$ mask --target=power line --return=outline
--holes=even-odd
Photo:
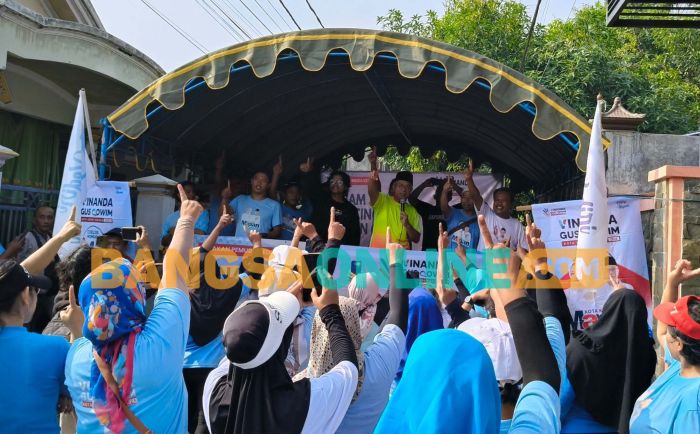
[[[241,31],[248,39],[248,40],[253,39],[244,29],[242,29],[240,25],[227,13],[213,0],[212,0],[212,4],[218,9],[233,23],[235,27]]]
[[[244,0],[239,0],[242,5],[246,8],[267,31],[271,34],[273,34],[273,33],[269,28],[243,1]]]
[[[233,37],[237,39],[243,39],[240,33],[236,32],[230,25],[221,19],[221,17],[212,10],[210,10],[210,6],[207,5],[205,0],[195,0],[198,6],[205,12],[223,29],[229,34]]]
[[[276,7],[272,4],[271,0],[266,0],[267,2],[270,6],[276,13],[284,23],[285,25],[291,29],[292,27],[287,20],[280,12],[277,7]]]
[[[230,11],[238,17],[245,22],[249,29],[255,32],[257,36],[261,36],[264,34],[259,29],[252,24],[248,18],[234,7],[231,1],[227,0],[223,0],[224,3]]]
[[[296,26],[299,29],[297,30],[302,30],[301,28],[289,10],[284,3],[283,0],[279,0],[279,2],[283,7]]]
[[[267,10],[262,7],[258,0],[254,0],[255,2],[258,6],[267,16],[275,25],[279,30],[280,32],[284,32],[277,22],[267,11]]]
[[[141,0],[143,4],[147,6],[151,10],[172,28],[177,32],[185,39],[198,49],[202,54],[206,54],[208,51],[206,47],[197,41],[190,35],[165,16],[166,15],[162,14],[155,8],[145,0]]]
[[[536,6],[529,30],[523,55],[521,59],[519,69],[522,73],[524,71],[525,61],[526,61],[531,39],[537,19],[540,6],[542,0],[537,0]]]
[[[309,8],[312,12],[323,29],[324,28],[325,28],[318,15],[312,6],[309,0],[306,0],[306,2]]]

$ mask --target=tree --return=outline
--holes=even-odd
[[[596,95],[601,92],[608,100],[620,95],[628,109],[648,114],[640,130],[648,132],[680,134],[697,130],[700,117],[700,32],[687,29],[644,29],[608,28],[605,24],[605,4],[599,3],[579,9],[572,18],[566,21],[556,20],[548,24],[535,26],[528,59],[521,72],[550,89],[585,117],[592,117],[595,107]],[[384,17],[379,17],[377,21],[387,29],[424,36],[471,50],[513,67],[518,66],[524,50],[530,19],[523,4],[512,0],[446,0],[444,15],[438,16],[434,11],[405,20],[400,11],[392,10]]]

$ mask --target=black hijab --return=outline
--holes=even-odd
[[[191,294],[190,328],[189,333],[195,343],[200,347],[206,345],[218,336],[222,329],[226,319],[235,308],[242,291],[242,281],[241,277],[232,288],[226,289],[216,289],[211,287],[206,281],[205,275],[202,271],[200,275],[200,285],[198,289]],[[217,269],[217,278],[219,278],[218,273],[218,266]]]
[[[572,339],[567,347],[567,365],[568,377],[575,391],[577,403],[585,408],[600,423],[614,427],[622,434],[629,433],[629,422],[635,401],[650,386],[654,373],[657,359],[647,322],[647,309],[643,300],[634,290],[618,289],[609,297],[597,322],[585,330],[574,332]]]
[[[309,408],[310,394],[310,382],[308,378],[293,383],[284,365],[292,339],[293,325],[289,325],[285,333],[280,346],[275,354],[263,364],[253,369],[244,369],[230,364],[228,376],[220,379],[213,389],[209,407],[212,434],[285,433],[300,433],[303,428]],[[241,364],[253,359],[259,351],[266,337],[269,325],[269,314],[263,305],[252,303],[240,308],[232,325],[223,335],[228,359]]]

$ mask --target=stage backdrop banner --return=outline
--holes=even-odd
[[[643,298],[649,311],[651,308],[651,293],[640,211],[640,203],[638,199],[623,197],[608,198],[608,222],[607,239],[609,252],[618,265],[620,281],[633,287]],[[542,238],[548,248],[565,248],[576,249],[579,232],[581,200],[532,205],[535,222],[542,231]],[[586,296],[579,297],[569,292],[574,290],[567,290],[567,298],[576,329],[583,329],[596,322],[602,310],[605,299],[593,300]],[[565,281],[571,276],[566,272],[572,264],[563,264],[559,261],[551,265],[556,271],[557,275]],[[611,288],[600,288],[599,293],[609,295]]]
[[[361,246],[368,246],[370,242],[373,218],[373,211],[371,206],[367,189],[369,172],[350,171],[350,175],[352,184],[349,190],[348,200],[358,208],[361,226]],[[502,186],[502,177],[497,175],[483,175],[475,174],[474,180],[482,195],[491,207],[493,191]],[[429,178],[436,178],[445,179],[449,176],[453,176],[457,185],[466,190],[466,182],[462,173],[426,172],[424,173],[414,173],[413,178],[413,185],[414,189]],[[380,177],[382,192],[388,193],[390,181],[396,177],[396,172],[380,172]],[[434,195],[435,187],[427,187],[418,198],[426,203],[435,204]],[[459,204],[460,200],[457,195],[453,194],[451,205]],[[414,244],[413,248],[420,248]]]
[[[228,236],[221,236],[217,238],[214,248],[218,250],[232,250],[236,255],[235,260],[217,254],[217,262],[220,267],[238,267],[240,264],[244,255],[253,247],[247,238]],[[279,245],[290,245],[292,241],[272,239],[262,239],[262,247],[270,250]],[[202,245],[209,235],[194,234],[194,247],[198,247]],[[299,242],[299,249],[305,250],[305,242]]]
[[[79,221],[82,225],[81,244],[89,244],[93,248],[96,244],[97,238],[114,228],[133,227],[130,192],[128,182],[108,181],[98,181],[88,190],[79,212]]]

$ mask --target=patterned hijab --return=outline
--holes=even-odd
[[[365,338],[371,329],[376,311],[378,301],[382,298],[377,284],[370,273],[365,273],[364,282],[356,276],[354,276],[348,286],[349,297],[355,300],[357,305],[357,309],[360,314],[360,332],[363,339]]]
[[[80,286],[79,295],[79,302],[85,316],[83,335],[93,344],[93,349],[105,362],[110,369],[119,387],[123,401],[128,403],[132,391],[134,351],[136,337],[141,331],[146,321],[145,306],[145,290],[142,283],[138,280],[138,272],[128,260],[121,258],[101,265],[87,276]],[[125,429],[126,416],[121,408],[118,397],[109,389],[94,360],[91,366],[90,387],[94,411],[101,424],[110,431],[119,434]]]
[[[328,372],[334,367],[333,362],[328,331],[322,321],[318,312],[317,312],[314,318],[312,332],[310,357],[307,369],[295,376],[294,380],[297,381],[303,378],[317,378]],[[358,385],[353,397],[353,401],[359,396],[364,378],[364,355],[360,350],[362,339],[360,332],[360,325],[358,309],[354,300],[346,297],[339,297],[340,301],[339,305],[350,336],[353,342],[358,361]]]

